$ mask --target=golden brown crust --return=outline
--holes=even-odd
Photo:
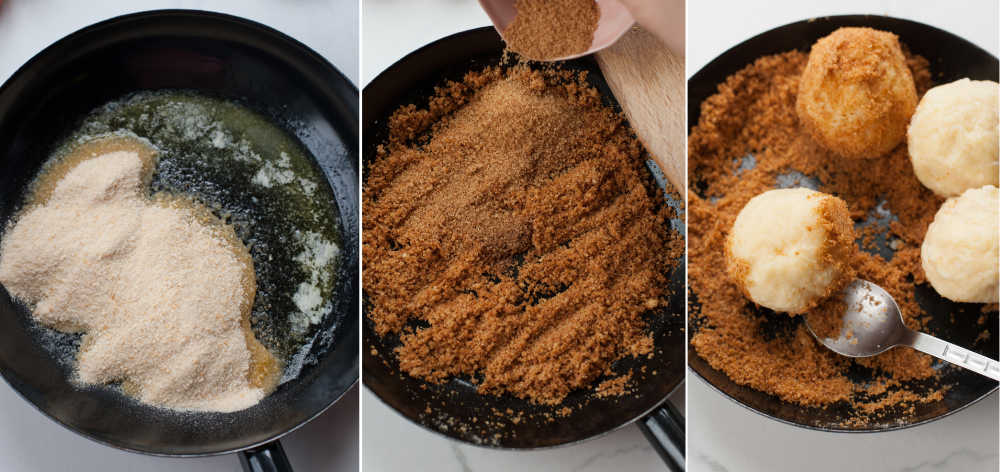
[[[868,28],[842,28],[816,42],[810,53],[808,62],[802,74],[796,105],[796,112],[804,128],[817,142],[840,156],[851,158],[874,158],[888,153],[904,139],[909,121],[918,103],[914,82],[896,35]]]
[[[810,309],[814,308],[834,294],[840,291],[856,278],[856,271],[853,265],[858,251],[852,220],[846,204],[842,199],[829,195],[824,195],[818,207],[820,225],[826,232],[827,236],[824,241],[820,257],[821,261],[833,267],[836,277],[826,292],[811,305]]]

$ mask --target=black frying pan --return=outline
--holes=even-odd
[[[493,413],[511,410],[535,415],[551,414],[556,409],[539,407],[510,396],[486,396],[478,394],[472,384],[456,379],[440,385],[432,385],[399,372],[392,350],[399,342],[394,336],[381,338],[375,334],[372,322],[366,316],[364,326],[363,382],[385,403],[413,422],[437,433],[472,444],[501,448],[524,449],[549,447],[577,442],[603,434],[643,418],[638,423],[664,458],[677,467],[683,468],[683,419],[665,400],[684,378],[684,265],[682,260],[671,277],[671,305],[649,321],[657,349],[651,359],[621,361],[615,368],[621,372],[645,366],[651,374],[640,382],[635,394],[620,398],[599,399],[581,392],[572,393],[563,404],[574,408],[569,416],[548,421],[536,418],[516,423]],[[425,105],[434,87],[447,79],[458,80],[469,70],[497,64],[505,45],[492,27],[485,27],[452,35],[429,44],[408,55],[383,72],[364,89],[363,163],[367,167],[375,157],[375,147],[385,140],[387,117],[399,107],[408,104]],[[565,63],[566,68],[590,71],[590,80],[612,107],[617,105],[595,61],[590,56]]]
[[[701,102],[716,92],[716,87],[728,76],[762,56],[795,49],[807,51],[816,40],[843,26],[867,26],[896,33],[911,50],[929,60],[935,83],[945,83],[966,77],[983,80],[998,80],[998,59],[969,42],[948,32],[918,22],[881,16],[849,15],[812,19],[789,24],[758,35],[726,51],[691,77],[688,82],[688,130],[698,123]],[[918,425],[946,416],[972,404],[998,389],[997,382],[963,369],[951,367],[945,369],[942,381],[953,385],[941,401],[916,406],[912,414],[894,410],[878,421],[864,426],[847,426],[842,423],[852,415],[847,406],[837,405],[824,409],[804,407],[782,401],[778,398],[735,383],[723,373],[714,369],[689,344],[688,357],[689,367],[715,389],[735,402],[772,419],[812,429],[831,431],[866,432],[886,431]],[[975,325],[982,305],[954,303],[939,296],[928,284],[916,286],[917,302],[933,319],[928,328],[937,336],[995,359],[998,353],[997,312],[987,313],[987,323],[982,327]],[[994,334],[985,342],[975,342],[984,327]],[[698,176],[692,174],[689,178],[693,189],[697,189]],[[859,373],[856,381],[864,382],[866,373]],[[692,333],[698,332],[695,323],[689,327]],[[692,294],[691,304],[698,303]]]
[[[188,89],[239,101],[270,118],[300,140],[326,176],[339,207],[342,256],[340,282],[335,307],[320,327],[328,342],[316,342],[317,362],[251,409],[229,414],[181,414],[148,407],[107,388],[81,389],[69,383],[69,373],[40,346],[28,326],[29,314],[12,300],[6,290],[0,290],[0,372],[9,384],[44,414],[81,435],[119,449],[165,456],[200,456],[251,450],[240,457],[247,470],[281,470],[289,466],[276,440],[320,414],[358,380],[358,285],[357,248],[358,220],[357,89],[319,55],[293,39],[263,25],[231,16],[195,11],[158,11],[118,17],[83,29],[53,44],[24,65],[0,89],[0,224],[6,224],[22,200],[26,185],[32,180],[54,144],[76,127],[86,113],[98,106],[137,90]]]

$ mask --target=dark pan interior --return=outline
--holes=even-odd
[[[432,385],[399,372],[392,350],[399,342],[393,337],[378,338],[367,316],[363,324],[364,349],[363,356],[364,383],[384,402],[410,420],[431,430],[470,443],[503,448],[533,448],[559,445],[589,438],[620,427],[643,415],[662,402],[683,379],[684,309],[684,265],[682,260],[671,276],[671,305],[649,320],[657,348],[652,359],[624,360],[614,367],[619,372],[646,367],[650,373],[639,384],[636,393],[618,398],[600,399],[583,392],[575,392],[563,403],[574,410],[566,417],[555,416],[556,408],[536,406],[508,395],[499,397],[479,395],[471,383],[456,379],[440,385]],[[493,28],[479,28],[443,38],[410,54],[382,73],[364,89],[363,163],[366,169],[375,156],[375,146],[385,140],[387,118],[397,107],[412,103],[422,106],[435,87],[446,80],[459,80],[467,71],[497,64],[505,47]],[[584,58],[566,63],[567,68],[589,71],[590,82],[601,92],[609,106],[618,107],[593,58]],[[515,422],[503,413],[509,409],[517,414],[523,412],[522,421]]]
[[[231,16],[193,11],[157,11],[120,17],[86,28],[50,46],[15,73],[0,91],[0,223],[6,224],[22,200],[25,189],[55,145],[73,130],[91,109],[135,91],[166,89],[186,89],[237,101],[266,116],[297,138],[315,159],[331,187],[339,212],[342,253],[336,303],[320,328],[327,342],[316,362],[306,366],[298,378],[280,386],[277,391],[249,410],[226,414],[177,413],[145,406],[108,388],[80,389],[69,383],[67,374],[27,330],[29,315],[0,289],[0,372],[21,395],[54,420],[97,441],[128,450],[163,455],[201,455],[230,452],[274,439],[321,413],[358,380],[358,214],[357,89],[325,60],[295,40],[262,25]]]
[[[984,80],[998,80],[998,59],[960,37],[933,27],[912,21],[872,15],[850,15],[819,18],[792,23],[758,35],[728,50],[692,76],[688,83],[688,122],[689,130],[698,123],[701,103],[716,91],[716,87],[729,76],[762,56],[795,49],[807,51],[816,40],[843,26],[867,26],[896,33],[912,52],[928,58],[935,83],[946,83],[965,77]],[[842,423],[851,417],[851,411],[844,405],[835,405],[826,409],[804,407],[782,401],[775,397],[735,383],[723,373],[714,369],[689,344],[688,359],[690,368],[717,390],[740,404],[766,416],[800,426],[823,430],[861,432],[899,429],[940,418],[974,403],[997,389],[997,382],[957,367],[945,367],[942,382],[953,385],[941,401],[916,406],[913,414],[905,414],[901,411],[891,411],[883,418],[865,426],[846,426]],[[927,284],[915,288],[918,302],[933,319],[929,328],[937,336],[995,359],[998,353],[997,311],[988,313],[985,325],[980,327],[974,322],[980,314],[981,305],[955,303],[942,298]],[[992,335],[984,342],[976,342],[982,328],[988,329]],[[692,188],[698,188],[697,175],[690,177]],[[858,381],[864,381],[864,373],[859,373]],[[698,303],[692,293],[692,303]],[[691,326],[692,334],[698,327]]]

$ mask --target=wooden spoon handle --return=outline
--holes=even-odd
[[[597,53],[596,57],[606,80],[638,136],[669,181],[683,198],[686,194],[686,153],[684,96],[684,58],[673,55],[654,35],[638,27],[634,27],[613,45]]]

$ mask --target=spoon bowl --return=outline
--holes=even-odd
[[[847,305],[841,321],[841,329],[837,338],[821,337],[813,327],[812,317],[821,315],[806,315],[805,320],[807,328],[821,343],[837,353],[851,357],[868,357],[882,353],[896,346],[904,345],[996,380],[1000,380],[1000,363],[994,360],[930,335],[909,329],[904,323],[898,305],[886,291],[872,282],[856,279],[841,292],[841,300]]]
[[[613,44],[633,26],[635,20],[623,4],[615,0],[597,0],[600,15],[591,46],[584,52],[573,55],[551,59],[550,61],[560,61],[578,58],[601,50]],[[504,38],[504,32],[516,16],[515,0],[480,0],[480,4],[490,18],[497,32]]]
[[[805,320],[810,333],[826,346],[839,354],[851,357],[868,357],[882,353],[901,343],[902,338],[908,330],[904,323],[898,306],[890,294],[877,285],[857,278],[842,291],[842,301],[847,305],[842,319],[841,330],[838,338],[821,337],[810,322],[811,317],[819,315],[806,315]]]

